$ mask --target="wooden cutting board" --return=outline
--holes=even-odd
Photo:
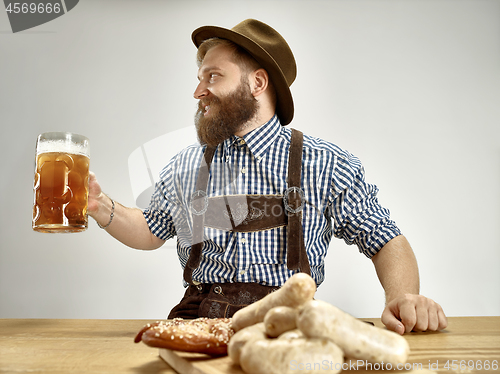
[[[231,359],[227,356],[213,357],[203,354],[173,351],[168,349],[159,349],[159,356],[165,361],[175,370],[180,374],[244,374],[240,366],[232,363]]]
[[[208,355],[183,352],[178,352],[166,349],[159,349],[159,356],[165,361],[176,371],[180,374],[245,374],[239,365],[235,365],[228,356],[218,357],[214,358]],[[342,371],[342,373],[347,373],[352,372],[358,374],[383,373],[425,374],[437,374],[437,372],[428,370],[424,367],[418,369],[410,370],[393,371],[387,370],[368,371],[363,369]],[[300,374],[300,370],[297,370],[298,374]]]

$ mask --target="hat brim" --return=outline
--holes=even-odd
[[[294,106],[291,92],[284,74],[272,56],[258,44],[246,36],[232,30],[215,26],[203,26],[192,32],[192,39],[197,49],[204,40],[217,37],[229,40],[243,48],[258,61],[267,72],[275,88],[277,99],[276,111],[282,125],[287,125],[292,121],[294,114]]]

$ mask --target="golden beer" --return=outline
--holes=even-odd
[[[33,230],[40,232],[77,232],[86,230],[88,226],[87,210],[88,200],[89,165],[89,154],[88,139],[80,135],[68,133],[44,133],[39,136],[37,143],[36,168],[35,167],[34,186]]]

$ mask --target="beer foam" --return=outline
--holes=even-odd
[[[44,153],[54,152],[75,154],[82,155],[89,157],[89,147],[85,145],[81,144],[74,143],[68,142],[64,140],[45,140],[42,142],[38,142],[37,147],[37,155]]]

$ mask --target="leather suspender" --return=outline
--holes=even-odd
[[[303,146],[303,135],[299,130],[291,129],[292,131],[288,165],[288,187],[283,196],[283,204],[288,221],[287,226],[287,267],[291,270],[296,270],[310,274],[310,268],[304,242],[302,224],[302,210],[305,203],[303,193],[300,187],[301,183],[302,150]],[[191,206],[193,221],[193,239],[189,258],[184,269],[184,280],[193,285],[192,272],[200,265],[203,242],[203,236],[205,221],[205,213],[208,207],[208,201],[207,190],[210,167],[215,151],[214,147],[207,147],[199,171],[196,184],[196,190],[192,199]]]
[[[305,203],[302,189],[300,188],[301,184],[302,151],[303,145],[303,135],[299,130],[292,129],[291,141],[289,154],[288,171],[288,189],[284,192],[285,208],[288,213],[287,238],[287,267],[291,270],[298,270],[310,274],[310,269],[304,242],[302,222],[302,210]]]
[[[210,168],[216,147],[207,147],[204,153],[204,157],[200,166],[197,179],[195,195],[191,201],[191,206],[193,221],[193,226],[192,230],[193,236],[192,244],[189,258],[184,269],[184,279],[191,284],[193,283],[192,276],[192,272],[200,265],[203,242],[204,226],[204,217],[208,202],[206,193]]]

